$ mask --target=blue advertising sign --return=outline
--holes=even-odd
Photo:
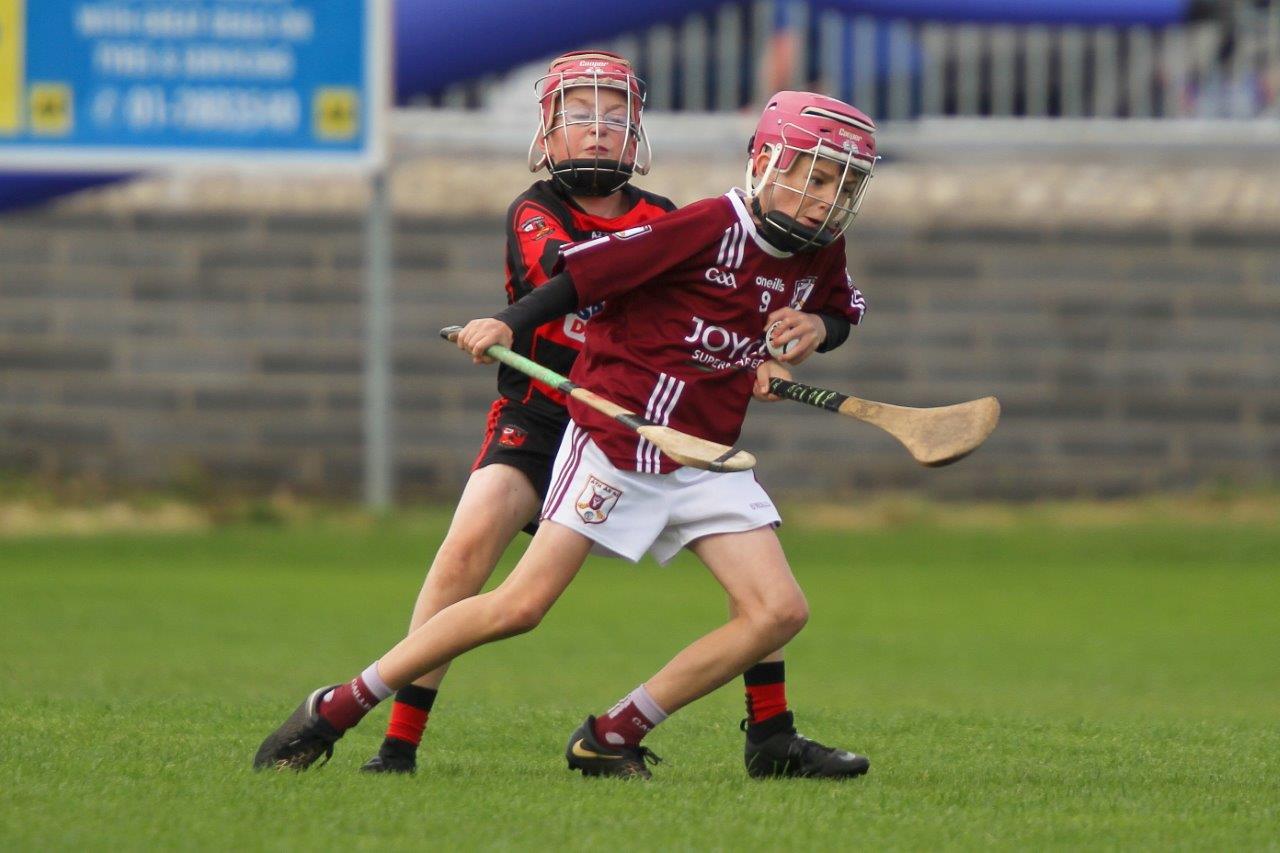
[[[384,159],[383,129],[389,82],[387,0],[0,0],[0,167],[106,169],[241,164],[377,168]]]

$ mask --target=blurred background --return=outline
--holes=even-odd
[[[605,47],[633,57],[650,90],[646,121],[655,151],[653,173],[636,184],[684,204],[741,183],[746,140],[765,95],[779,88],[814,88],[850,101],[880,121],[883,161],[849,239],[851,272],[870,303],[867,318],[844,348],[800,367],[797,379],[888,402],[934,406],[994,393],[1004,404],[1003,422],[985,447],[952,469],[919,470],[888,436],[790,404],[755,405],[741,444],[759,455],[763,481],[780,494],[818,498],[901,489],[946,498],[1102,497],[1220,484],[1273,485],[1280,455],[1280,0],[1089,2],[657,2],[624,12],[579,2],[472,2],[443,16],[434,4],[401,0],[390,17],[396,64],[386,167],[368,173],[218,168],[4,173],[0,178],[0,469],[6,478],[105,494],[141,489],[401,501],[454,496],[468,474],[495,379],[437,339],[439,327],[490,313],[503,304],[503,212],[532,180],[524,161],[537,118],[531,89],[549,57],[573,47]],[[371,343],[369,258],[381,187],[390,203],[387,339]],[[388,352],[387,418],[370,420],[370,360]],[[372,429],[385,437],[386,476],[371,486],[367,450]]]

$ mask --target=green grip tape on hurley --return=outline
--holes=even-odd
[[[493,345],[486,349],[485,354],[555,389],[566,393],[578,387],[567,378],[532,360],[518,354],[506,347],[499,345]],[[449,326],[440,330],[441,337],[452,341],[463,328],[459,326]]]
[[[518,354],[504,346],[494,345],[485,350],[485,354],[549,386],[566,393],[578,387],[567,378],[534,361]]]

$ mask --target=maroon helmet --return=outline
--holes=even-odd
[[[784,91],[773,96],[763,112],[750,142],[746,181],[755,214],[762,222],[761,234],[778,248],[791,252],[817,249],[830,244],[850,225],[862,201],[877,159],[874,122],[862,112],[839,100],[815,93]],[[809,225],[775,208],[787,202],[779,193],[788,192],[800,197],[798,209],[811,209],[826,213],[823,222]],[[770,158],[757,175],[756,160],[764,152]],[[828,184],[839,189],[822,191],[821,186]],[[761,199],[767,200],[770,210],[764,212]]]
[[[645,83],[633,73],[630,62],[617,54],[604,51],[573,51],[553,59],[545,75],[534,85],[540,107],[540,126],[530,147],[529,164],[531,172],[546,167],[554,179],[570,193],[605,196],[622,188],[634,174],[647,174],[652,154],[641,121],[646,91]],[[563,133],[567,148],[569,127],[591,125],[597,132],[621,132],[625,137],[620,158],[616,160],[598,157],[572,158],[557,163],[547,152],[546,141],[553,133]],[[625,96],[624,104],[609,111],[602,110],[600,90],[613,90]],[[577,89],[582,96],[571,103],[567,93]]]

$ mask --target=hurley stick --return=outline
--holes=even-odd
[[[949,406],[930,408],[913,408],[875,402],[796,382],[775,378],[770,381],[770,390],[773,394],[847,416],[877,426],[897,439],[920,464],[931,467],[939,467],[959,460],[981,445],[994,429],[999,419],[1000,407],[998,400],[992,396]]]
[[[750,470],[756,463],[755,457],[749,452],[702,439],[650,421],[584,388],[579,387],[565,377],[500,345],[493,345],[486,350],[485,354],[579,401],[627,426],[645,438],[671,459],[682,465],[718,472]],[[461,330],[460,326],[450,326],[440,330],[441,337],[454,342]]]

